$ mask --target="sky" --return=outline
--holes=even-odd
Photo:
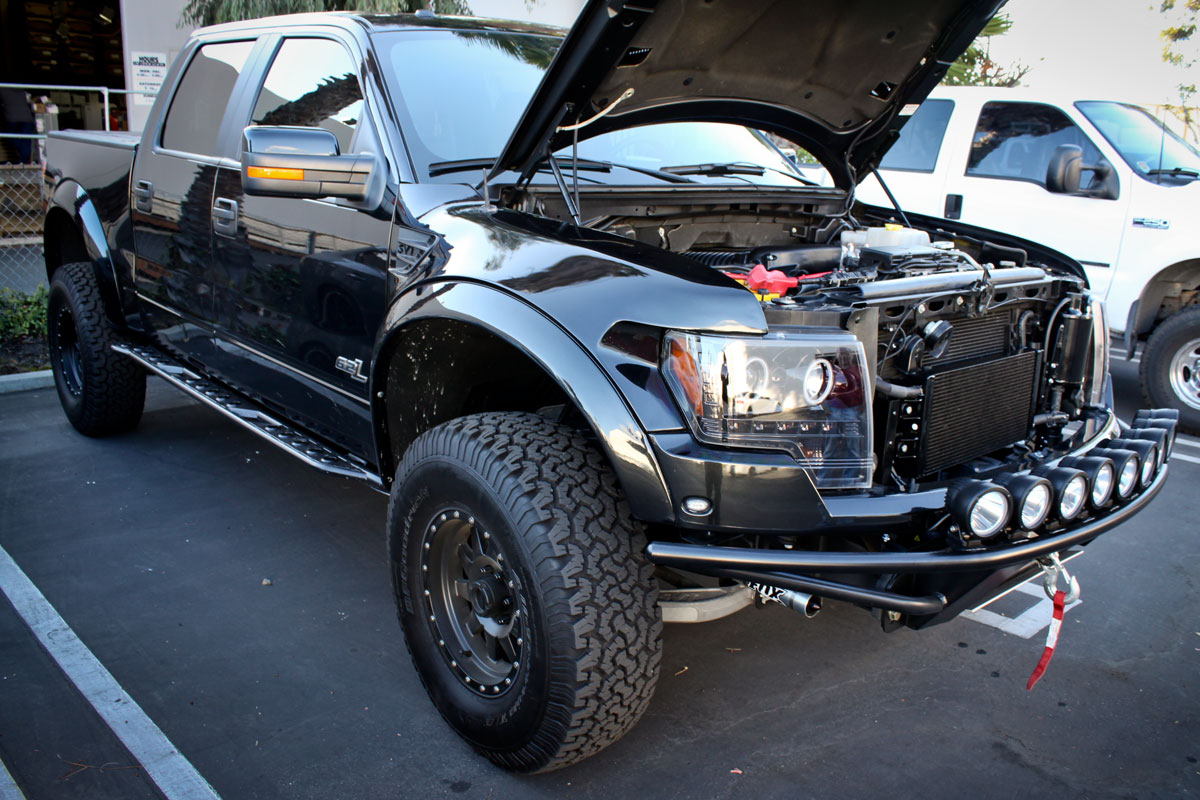
[[[1200,83],[1200,65],[1188,70],[1166,64],[1161,60],[1162,42],[1158,33],[1170,20],[1158,11],[1160,0],[1010,0],[1004,10],[1014,21],[1010,32],[991,41],[991,56],[1003,65],[1017,60],[1032,68],[1023,83],[1035,89],[1084,93],[1097,98],[1123,100],[1145,105],[1178,103],[1178,83]],[[533,20],[569,27],[583,0],[470,0],[471,8],[476,15]]]
[[[1158,11],[1159,0],[1011,0],[1003,9],[1013,20],[1011,31],[991,41],[991,57],[1003,65],[1017,60],[1032,68],[1023,83],[1031,88],[1086,93],[1098,98],[1132,101],[1144,105],[1179,102],[1177,84],[1200,83],[1200,66],[1184,69],[1164,63],[1161,59],[1163,44],[1159,34],[1172,20]]]

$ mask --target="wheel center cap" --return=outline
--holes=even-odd
[[[494,576],[484,577],[473,581],[470,586],[470,597],[473,610],[478,615],[484,617],[494,616],[501,608],[505,594],[501,582]]]

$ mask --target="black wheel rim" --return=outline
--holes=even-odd
[[[521,653],[525,642],[524,619],[519,583],[496,539],[472,516],[462,509],[450,507],[438,512],[425,527],[422,551],[422,580],[426,620],[451,671],[463,685],[480,695],[492,697],[502,695],[512,686],[521,667]]]
[[[60,305],[52,317],[50,343],[52,354],[52,364],[56,367],[66,389],[74,397],[82,396],[83,378],[78,337],[73,316],[67,305]]]

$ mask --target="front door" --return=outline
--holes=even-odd
[[[343,201],[249,196],[242,193],[240,171],[222,166],[217,179],[213,203],[214,272],[219,322],[217,369],[227,381],[350,452],[372,459],[372,439],[366,374],[385,308],[391,208],[363,210]],[[335,133],[341,153],[370,152],[382,145],[366,113],[355,63],[344,43],[330,38],[282,38],[252,109],[249,124],[319,127]]]
[[[1082,147],[1084,165],[1094,165],[1104,160],[1100,151],[1061,109],[1048,104],[1006,101],[985,103],[979,115],[964,168],[953,169],[946,183],[946,193],[962,195],[961,220],[971,224],[1011,233],[1058,250],[1080,262],[1086,270],[1093,291],[1103,298],[1109,285],[1125,228],[1126,202],[1119,200],[1052,193],[1045,188],[1045,178],[1053,152],[1059,145],[1070,144]],[[1081,188],[1088,188],[1095,175],[1084,171]]]

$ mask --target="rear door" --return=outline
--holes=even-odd
[[[961,219],[966,223],[1015,234],[1064,252],[1085,266],[1092,289],[1104,297],[1121,244],[1126,214],[1121,192],[1128,187],[1118,187],[1118,199],[1066,195],[1048,192],[1044,180],[1053,153],[1058,145],[1069,144],[1082,147],[1084,165],[1093,165],[1105,159],[1088,135],[1057,106],[1034,102],[996,101],[982,105],[971,138],[966,163],[951,169],[945,191],[963,196]],[[1094,174],[1084,171],[1082,183],[1084,190],[1090,186]]]
[[[137,152],[133,169],[131,213],[134,239],[134,282],[147,328],[154,331],[162,343],[186,355],[206,361],[212,352],[212,331],[216,317],[212,277],[209,271],[211,256],[210,208],[222,153],[220,143],[225,111],[238,87],[256,42],[252,39],[207,42],[192,51],[164,111],[148,120],[148,130],[155,132]]]
[[[212,205],[215,273],[219,322],[218,370],[227,381],[343,448],[369,459],[373,455],[366,373],[385,308],[391,206],[363,210],[344,200],[249,196],[242,191],[240,170],[231,165],[220,168]],[[282,37],[271,43],[270,65],[259,85],[253,89],[242,124],[319,127],[335,134],[341,153],[381,152],[382,140],[366,108],[355,41],[337,31]]]

